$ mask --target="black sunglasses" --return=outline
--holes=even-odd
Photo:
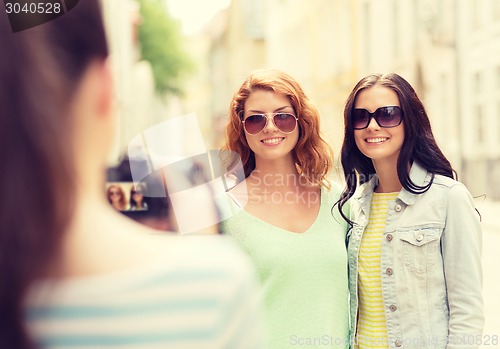
[[[351,119],[352,121],[352,125],[355,130],[359,130],[367,128],[373,116],[379,126],[383,128],[391,128],[401,125],[403,112],[399,106],[385,106],[379,108],[372,113],[371,113],[365,109],[358,108],[353,110]]]
[[[272,116],[272,122],[281,132],[286,133],[290,133],[294,131],[297,126],[297,117],[290,113],[270,113]],[[268,122],[268,117],[264,114],[255,114],[249,116],[242,121],[245,131],[249,134],[255,135],[261,132],[266,126]]]

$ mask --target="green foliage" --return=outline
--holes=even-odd
[[[180,23],[175,20],[168,14],[164,0],[138,0],[141,8],[142,23],[139,28],[139,38],[141,49],[142,58],[151,63],[154,76],[156,91],[162,94],[166,93],[177,94],[181,94],[180,81],[182,76],[192,70],[192,63],[188,55],[184,52],[181,44]]]

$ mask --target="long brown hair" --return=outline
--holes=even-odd
[[[125,210],[127,205],[127,203],[124,190],[123,189],[120,185],[113,184],[108,187],[106,192],[108,200],[109,203],[112,204],[111,195],[112,190],[114,189],[118,191],[120,196],[119,204],[120,206],[120,210]]]
[[[23,300],[29,287],[39,278],[43,277],[58,256],[61,240],[72,216],[75,202],[74,164],[72,159],[70,105],[82,75],[92,60],[107,58],[108,50],[98,0],[83,0],[69,12],[54,20],[31,29],[15,33],[11,30],[6,13],[0,14],[0,39],[2,50],[0,57],[0,151],[0,190],[3,198],[0,210],[0,348],[14,348],[19,349],[35,347],[25,329],[24,320]]]
[[[222,149],[224,154],[236,153],[240,160],[226,155],[225,162],[226,170],[230,172],[239,160],[243,165],[245,176],[247,178],[255,168],[255,156],[247,143],[243,127],[242,119],[245,103],[252,92],[259,90],[271,91],[285,95],[290,101],[298,119],[299,133],[299,140],[293,151],[293,157],[299,173],[304,176],[309,184],[330,187],[326,178],[332,167],[333,157],[333,152],[331,148],[321,136],[320,131],[320,118],[318,112],[296,80],[287,74],[277,70],[258,70],[249,75],[235,94],[230,104],[229,113],[229,121],[226,127],[226,140]]]
[[[345,204],[354,194],[358,185],[366,182],[376,173],[372,160],[361,153],[354,140],[354,131],[352,123],[352,115],[357,96],[362,91],[377,85],[389,88],[397,94],[402,108],[405,135],[404,140],[397,164],[398,177],[404,189],[413,194],[420,194],[426,192],[432,184],[434,175],[438,174],[451,178],[456,178],[456,174],[451,165],[438,146],[433,134],[429,118],[426,109],[413,88],[404,78],[394,72],[385,74],[370,74],[361,79],[355,86],[347,99],[344,111],[344,140],[341,152],[341,159],[346,186],[339,200],[339,212],[348,222],[352,223],[343,213],[342,208]],[[409,165],[415,161],[432,174],[432,180],[426,185],[421,187],[412,182],[409,173]]]

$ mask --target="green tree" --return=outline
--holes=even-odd
[[[172,18],[167,11],[164,0],[138,0],[141,10],[142,22],[139,28],[139,38],[142,58],[150,62],[154,76],[156,90],[161,94],[167,93],[180,95],[182,91],[181,86],[181,78],[192,70],[193,65],[191,59],[183,49],[181,44],[180,23]]]

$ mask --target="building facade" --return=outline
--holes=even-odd
[[[228,105],[231,96],[228,91],[234,91],[251,70],[264,67],[281,69],[295,77],[319,109],[324,133],[338,155],[342,144],[343,112],[345,100],[355,83],[364,75],[375,72],[395,72],[406,78],[414,87],[426,106],[437,141],[457,172],[460,180],[466,184],[474,196],[485,195],[490,198],[500,199],[500,0],[273,0],[263,1],[233,0],[224,19],[226,26],[207,46],[208,78],[213,83],[208,91],[214,107],[209,117],[220,118],[226,112],[219,106]]]
[[[117,163],[121,156],[126,154],[129,143],[134,137],[154,122],[155,114],[155,104],[154,82],[150,63],[141,60],[137,30],[141,20],[139,10],[139,4],[133,0],[106,0],[102,2],[104,20],[108,37],[108,42],[110,49],[110,62],[114,80],[115,106],[117,117],[117,125],[114,149],[110,159],[111,164]]]

